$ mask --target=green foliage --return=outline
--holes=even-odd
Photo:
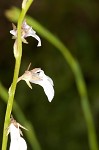
[[[84,116],[90,118],[89,111],[86,106],[86,101],[83,96],[82,82],[80,83],[82,76],[81,72],[79,73],[79,69],[78,60],[79,62],[84,74],[85,80],[87,84],[90,100],[87,104],[88,107],[91,101],[91,108],[93,108],[92,112],[94,112],[95,118],[93,122],[91,122],[98,126],[98,109],[99,111],[98,98],[99,96],[98,91],[99,87],[98,82],[99,71],[98,70],[98,53],[97,46],[98,48],[97,30],[94,25],[99,21],[97,21],[98,15],[98,2],[90,1],[92,2],[85,1],[81,2],[76,0],[77,1],[58,1],[56,6],[56,1],[50,1],[45,3],[46,9],[42,10],[41,6],[37,6],[38,9],[33,8],[34,12],[34,17],[38,13],[36,17],[41,22],[54,33],[57,33],[58,37],[64,41],[71,52],[77,59],[77,65],[75,68],[75,63],[70,59],[67,58],[69,55],[64,53],[69,50],[57,39],[56,44],[52,34],[44,28],[37,22],[32,18],[28,17],[27,19],[30,24],[35,28],[38,33],[42,35],[45,39],[42,39],[43,46],[39,50],[35,46],[35,40],[33,43],[29,42],[29,45],[25,46],[25,48],[23,44],[23,49],[24,49],[21,69],[20,74],[24,72],[30,61],[31,61],[34,67],[40,67],[44,69],[53,78],[55,85],[55,97],[52,103],[49,105],[44,94],[42,94],[42,89],[34,84],[32,93],[22,81],[19,86],[18,84],[16,95],[16,99],[26,117],[33,124],[42,148],[43,149],[51,149],[55,150],[61,149],[76,150],[83,149],[87,150],[88,148],[87,131],[85,122],[82,112],[81,105],[85,114]],[[10,85],[9,79],[12,75],[9,70],[11,65],[7,58],[5,62],[8,62],[7,68],[8,72],[8,80],[6,79],[4,70],[1,74],[1,78],[6,86]],[[78,89],[81,97],[83,97],[80,106],[80,99],[75,86],[74,78],[76,75],[76,82],[79,82],[81,86],[78,85]],[[70,64],[74,65],[72,69],[73,73],[76,74],[74,77],[72,73],[66,62],[66,61]],[[13,48],[8,44],[10,40],[6,41],[6,45],[9,45],[9,49]],[[14,16],[13,20],[17,21],[17,15],[12,15]],[[47,43],[46,39],[54,45],[55,47]],[[91,144],[93,144],[93,135],[90,131],[92,138]],[[55,50],[60,47],[60,52]],[[18,13],[18,11],[14,11],[12,14]],[[31,15],[33,15],[33,11],[31,9]],[[86,87],[84,87],[85,91],[86,96]],[[59,54],[62,52],[63,56]],[[43,13],[40,13],[41,9]],[[14,64],[12,61],[12,65]],[[88,122],[87,125],[88,128]]]

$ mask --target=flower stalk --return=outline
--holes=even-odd
[[[7,132],[6,129],[7,129],[10,122],[10,117],[12,110],[13,103],[16,87],[17,81],[19,73],[20,66],[21,62],[22,52],[22,46],[21,31],[21,26],[24,19],[26,13],[31,4],[32,4],[33,0],[29,0],[25,3],[24,8],[23,7],[18,20],[17,32],[18,30],[17,35],[17,44],[16,48],[17,46],[17,50],[18,54],[16,58],[15,56],[15,67],[14,72],[13,81],[10,88],[9,92],[9,96],[7,106],[5,118],[3,133],[2,149],[2,150],[6,150],[7,144],[7,138],[8,140],[7,136]],[[23,1],[24,3],[24,0]]]

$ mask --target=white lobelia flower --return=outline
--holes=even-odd
[[[11,143],[10,141],[10,146],[9,150],[27,150],[27,145],[25,140],[21,137],[22,133],[20,129],[18,128],[20,127],[26,130],[27,130],[27,129],[23,127],[23,126],[16,122],[16,119],[15,121],[12,117],[11,120],[11,122],[8,128],[8,131],[7,136],[10,132]]]
[[[45,93],[47,97],[49,102],[51,102],[54,96],[54,88],[53,87],[54,85],[52,80],[49,76],[45,75],[44,71],[42,70],[40,69],[42,68],[36,68],[32,70],[26,70],[24,74],[20,77],[18,78],[18,82],[21,80],[25,80],[29,87],[32,89],[32,87],[30,83],[30,82],[36,84],[37,84],[43,87]]]
[[[24,20],[22,24],[21,30],[21,34],[22,42],[24,43],[28,43],[25,38],[30,37],[28,36],[34,37],[38,42],[38,46],[37,44],[38,47],[41,46],[41,40],[37,34],[36,36],[36,31],[33,30],[32,27],[29,26],[26,22],[26,20]],[[13,35],[13,39],[17,39],[17,29],[15,25],[13,24],[12,23],[13,28],[14,29],[9,32]]]

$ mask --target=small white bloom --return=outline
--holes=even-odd
[[[37,84],[43,87],[44,91],[48,98],[49,102],[51,102],[54,96],[54,91],[53,87],[54,85],[52,79],[44,74],[44,71],[39,68],[36,68],[32,70],[31,71],[32,76],[40,78],[38,80],[34,80],[32,77],[30,80],[30,82]]]
[[[22,126],[18,123],[12,118],[11,121],[10,125],[8,129],[8,135],[10,132],[11,143],[10,141],[10,146],[9,150],[27,150],[27,145],[25,140],[21,137],[22,133],[20,129],[19,128],[19,127],[23,128],[27,130],[27,129]]]
[[[29,87],[32,89],[32,87],[30,83],[30,82],[36,84],[37,84],[43,87],[45,93],[48,98],[49,102],[51,102],[54,96],[54,90],[53,86],[54,86],[52,79],[46,75],[45,75],[44,71],[39,68],[35,68],[35,69],[28,71],[29,70],[25,71],[25,72],[22,76],[18,78],[18,82],[21,80],[25,80]]]
[[[29,26],[26,22],[27,21],[23,21],[21,29],[21,34],[22,42],[27,43],[28,43],[25,38],[31,36],[35,38],[38,42],[38,45],[36,46],[41,46],[41,40],[37,34],[36,36],[36,31],[33,30],[32,27]],[[14,29],[9,32],[13,35],[13,39],[17,39],[17,29],[15,25],[13,24],[12,23],[13,28]]]

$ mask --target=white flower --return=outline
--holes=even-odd
[[[22,133],[20,129],[19,128],[19,127],[23,128],[27,130],[27,129],[22,126],[18,123],[12,118],[11,121],[10,125],[8,129],[8,135],[10,132],[11,143],[10,141],[10,146],[9,150],[27,150],[27,145],[25,140],[21,137]]]
[[[45,93],[48,98],[49,102],[51,102],[54,96],[54,90],[53,86],[54,86],[52,79],[46,75],[45,75],[44,71],[39,68],[35,68],[35,69],[28,71],[29,70],[25,71],[25,72],[22,76],[18,78],[18,82],[21,80],[25,80],[29,87],[32,89],[32,87],[30,83],[30,82],[36,84],[37,84],[43,87]]]
[[[44,71],[39,68],[34,68],[36,69],[31,70],[32,78],[30,80],[31,83],[34,83],[39,85],[43,87],[44,91],[48,98],[49,102],[51,102],[54,96],[54,91],[53,87],[54,85],[52,79],[44,74]],[[38,77],[38,80],[33,79],[33,75],[34,77]]]
[[[22,42],[27,43],[28,43],[25,38],[31,36],[35,38],[38,42],[38,45],[36,46],[41,46],[41,40],[37,34],[36,36],[36,32],[31,28],[33,27],[31,27],[28,25],[27,25],[26,21],[23,21],[21,29],[21,34]],[[12,23],[13,28],[14,29],[9,32],[13,35],[13,39],[17,39],[17,29],[15,25],[13,24]]]

